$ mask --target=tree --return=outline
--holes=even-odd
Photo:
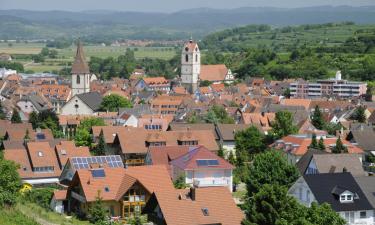
[[[107,212],[104,207],[103,200],[102,202],[102,198],[100,195],[100,191],[98,191],[98,194],[96,198],[96,201],[90,206],[89,211],[89,221],[94,224],[102,224],[106,221],[107,217]]]
[[[316,105],[315,108],[313,115],[311,117],[311,121],[314,127],[320,130],[322,130],[323,129],[325,125],[325,120],[324,122],[323,116],[318,105]]]
[[[324,151],[325,151],[326,148],[324,142],[323,137],[320,137],[318,144],[318,149]]]
[[[37,128],[40,127],[40,123],[39,119],[38,114],[36,111],[32,111],[29,116],[29,123],[31,123],[34,130],[35,129]]]
[[[29,129],[26,129],[25,136],[24,137],[24,141],[26,141],[30,140]]]
[[[97,155],[105,155],[105,146],[106,146],[103,130],[102,128],[99,135],[99,140],[97,145],[95,146],[94,150],[94,154]]]
[[[287,111],[278,111],[275,116],[275,120],[271,125],[272,128],[271,133],[277,138],[281,138],[288,135],[296,133],[298,130],[298,128],[294,125],[293,121],[293,117],[291,112]]]
[[[207,87],[211,85],[213,83],[210,81],[206,80],[202,80],[201,82],[200,80],[199,86],[202,87]]]
[[[186,179],[185,175],[180,175],[173,183],[175,188],[178,189],[184,189],[189,186],[186,183]]]
[[[86,146],[91,147],[92,139],[90,133],[85,129],[77,129],[74,139],[76,146]]]
[[[127,99],[119,95],[115,94],[110,94],[112,95],[105,96],[101,104],[101,109],[106,111],[115,112],[113,111],[118,111],[119,108],[130,108],[132,107],[132,103]]]
[[[273,225],[278,224],[282,221],[291,224],[292,221],[296,220],[303,212],[300,211],[300,206],[294,197],[288,195],[286,187],[278,185],[264,184],[263,187],[248,200],[245,205],[246,211],[246,219],[243,224],[246,225],[260,224],[265,225]]]
[[[12,112],[11,122],[14,123],[22,123],[22,121],[18,111],[16,108],[13,108],[13,114]]]
[[[248,199],[245,204],[246,214],[246,218],[243,222],[244,225],[255,225],[259,224],[266,225],[326,225],[328,224],[333,225],[345,225],[347,222],[326,203],[319,205],[317,203],[313,202],[310,207],[306,207],[298,203],[296,199],[287,193],[287,188],[281,186],[265,184],[261,189],[261,190],[252,197]]]
[[[6,160],[2,157],[0,155],[0,172],[1,170],[0,177],[0,206],[8,205],[12,205],[16,203],[16,200],[20,189],[22,184],[18,173],[17,170],[18,169],[15,163],[11,161]]]
[[[312,140],[310,146],[309,144],[309,148],[314,149],[318,149],[318,143],[316,138],[316,134],[314,133],[312,136]]]
[[[288,188],[296,181],[299,176],[299,172],[295,166],[288,163],[284,155],[280,152],[272,149],[260,154],[256,155],[252,163],[249,168],[249,176],[246,182],[249,195],[252,193],[256,193],[260,190],[262,185],[268,184],[275,185],[284,186]]]
[[[356,120],[360,123],[365,123],[366,121],[365,108],[363,106],[359,106],[355,111],[352,118]]]
[[[6,115],[2,106],[2,104],[0,100],[0,120],[2,120],[6,118]]]
[[[254,126],[252,126],[244,130],[239,131],[235,133],[235,146],[236,152],[235,150],[236,156],[237,166],[243,166],[245,162],[247,162],[251,160],[256,153],[260,153],[266,149],[266,146],[264,142],[264,135]]]
[[[220,145],[219,147],[218,154],[217,154],[219,157],[224,158],[224,150],[222,146]]]
[[[220,123],[227,124],[234,124],[234,119],[228,115],[228,114],[224,107],[219,105],[215,105],[210,108],[205,116],[205,118],[206,122],[216,124]]]
[[[332,153],[338,154],[343,153],[347,153],[348,151],[346,146],[342,143],[341,138],[340,136],[339,136],[336,141],[336,145],[334,147],[333,146]]]
[[[285,90],[283,94],[288,100],[291,96],[291,93],[290,88],[289,88],[285,89]]]

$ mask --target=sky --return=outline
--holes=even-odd
[[[59,10],[72,11],[95,10],[137,11],[150,12],[173,12],[186,9],[205,7],[223,9],[228,8],[251,7],[273,7],[290,8],[325,5],[331,5],[335,6],[340,5],[361,6],[370,5],[375,5],[375,0],[230,0],[232,1],[224,0],[62,0],[0,0],[0,10],[9,9],[43,10]]]

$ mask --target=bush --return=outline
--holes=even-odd
[[[50,188],[36,188],[38,189],[33,189],[30,191],[26,192],[24,197],[25,197],[26,200],[37,204],[42,207],[46,209],[48,209],[50,208],[50,204],[53,194],[54,189]]]

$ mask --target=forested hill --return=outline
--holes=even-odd
[[[274,28],[268,25],[251,25],[228,29],[210,34],[205,37],[200,44],[201,48],[220,51],[237,52],[250,48],[265,47],[271,48],[277,52],[288,52],[298,47],[307,46],[311,48],[323,50],[332,51],[342,45],[341,51],[348,51],[360,53],[360,52],[367,53],[374,51],[375,31],[375,24],[371,25],[361,25],[350,22],[344,22],[342,23],[313,24],[296,26],[288,26],[280,28]],[[356,41],[364,43],[358,44],[353,44],[353,37]],[[350,50],[349,45],[355,45]]]
[[[173,13],[116,12],[112,11],[85,11],[81,12],[49,11],[5,10],[0,10],[0,39],[29,39],[65,37],[71,37],[77,35],[109,40],[119,38],[146,39],[176,39],[185,38],[192,33],[197,38],[201,38],[211,32],[227,28],[241,26],[249,24],[267,24],[278,27],[289,25],[310,24],[318,24],[332,22],[352,21],[358,24],[368,24],[375,23],[375,6],[359,7],[339,6],[341,7],[321,6],[317,7],[286,9],[278,8],[243,8],[222,10],[205,8],[185,10]]]
[[[241,79],[253,76],[264,76],[269,78],[281,80],[287,78],[322,79],[334,76],[337,70],[341,70],[345,79],[368,81],[375,81],[375,25],[357,25],[350,22],[345,23],[334,23],[310,25],[290,26],[279,28],[273,28],[268,25],[252,25],[230,29],[210,34],[200,43],[200,47],[206,54],[202,61],[206,64],[213,64],[224,63],[232,69]]]

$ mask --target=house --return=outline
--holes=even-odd
[[[100,106],[102,101],[102,96],[97,92],[87,92],[89,93],[85,93],[74,95],[61,109],[61,115],[92,115],[100,110]]]
[[[4,157],[5,159],[13,161],[20,166],[18,170],[17,170],[23,182],[24,183],[32,185],[40,185],[57,183],[62,169],[69,157],[80,156],[89,156],[90,154],[87,147],[75,147],[74,143],[70,141],[63,141],[55,143],[54,139],[51,141],[28,142],[24,146],[22,142],[11,142],[5,144]]]
[[[221,83],[223,82],[230,83],[234,81],[234,76],[231,71],[231,70],[227,68],[225,64],[220,64],[218,65],[201,65],[199,77],[200,81],[209,81],[213,83]]]
[[[162,165],[166,166],[171,177],[172,177],[172,170],[170,162],[179,157],[187,153],[191,147],[189,146],[159,146],[155,147],[150,147],[148,150],[145,160],[145,164],[148,165]]]
[[[64,208],[66,208],[66,206],[67,190],[55,190],[52,197],[50,204],[50,208],[55,212],[62,214],[64,213]]]
[[[39,86],[39,90],[43,95],[45,97],[50,101],[56,113],[60,113],[60,110],[63,105],[71,98],[72,92],[68,85],[48,84],[43,84]]]
[[[156,111],[159,114],[176,114],[179,108],[182,103],[182,98],[179,96],[158,96],[152,100],[151,105],[152,110]]]
[[[289,135],[278,140],[270,146],[282,151],[286,154],[288,161],[293,164],[297,163],[300,159],[308,150],[309,146],[311,143],[311,135],[302,134],[304,135]],[[342,143],[346,146],[349,154],[355,154],[360,157],[363,155],[363,150],[355,145],[345,140],[341,139]],[[322,136],[324,144],[326,148],[325,151],[329,153],[331,152],[333,147],[336,145],[337,137],[330,137]],[[318,135],[317,137],[318,141],[320,138]]]
[[[34,131],[31,126],[25,126],[27,127],[19,126],[14,126],[13,128],[13,123],[10,128],[7,129],[4,136],[4,140],[15,141],[23,141],[26,139],[29,141],[45,141],[54,140],[53,135],[51,130],[49,129],[42,129],[38,128]],[[25,138],[27,133],[28,131],[28,138]]]
[[[362,164],[361,158],[354,154],[328,154],[322,151],[318,150],[309,150],[297,163],[296,165],[299,170],[301,174],[305,175],[309,174],[332,173],[342,173],[343,171],[350,172],[354,177],[361,176],[365,176],[368,174],[364,170]]]
[[[347,136],[346,139],[352,143],[357,145],[369,154],[371,154],[373,150],[374,152],[375,150],[375,133],[371,126],[369,129],[364,129],[363,125],[360,129],[351,129],[351,130]]]
[[[42,112],[43,111],[51,109],[52,107],[51,103],[46,99],[36,94],[31,94],[33,95],[28,95],[22,96],[20,100],[17,101],[17,105],[23,113],[27,113],[28,114],[34,111],[38,113]]]
[[[141,129],[131,129],[117,133],[114,142],[114,148],[118,148],[116,154],[120,154],[123,158],[126,165],[140,165],[144,164],[144,161],[149,148],[159,146],[204,146],[211,151],[215,152],[219,149],[214,136],[211,131],[203,130],[181,131],[153,131]]]
[[[171,123],[168,130],[173,131],[179,131],[198,130],[207,130],[211,131],[214,135],[216,140],[219,141],[219,137],[216,131],[216,128],[214,124],[202,123]]]
[[[68,207],[67,211],[83,216],[87,215],[90,204],[96,201],[97,197],[100,196],[104,206],[110,217],[115,218],[119,218],[126,221],[129,218],[140,213],[151,196],[153,192],[162,191],[174,191],[173,185],[168,175],[166,168],[162,166],[141,166],[128,169],[118,167],[114,168],[107,167],[103,168],[99,168],[83,169],[77,170],[68,189]]]
[[[225,151],[226,154],[229,154],[231,151],[235,156],[235,136],[236,132],[244,130],[250,127],[252,125],[242,124],[218,124],[216,127],[216,132],[219,137],[219,140],[221,145]]]
[[[169,124],[173,119],[173,115],[172,117],[167,115],[143,115],[142,117],[138,118],[138,123],[137,127],[146,129],[147,130],[157,130],[166,131],[168,128]]]
[[[222,186],[226,187],[232,192],[233,178],[232,173],[234,166],[229,163],[206,148],[202,146],[198,147],[191,147],[187,153],[175,159],[170,162],[172,170],[172,176],[173,180],[175,180],[182,176],[185,177],[185,183],[189,185],[199,187]]]
[[[67,185],[71,182],[74,175],[77,170],[84,169],[89,169],[95,167],[102,168],[106,167],[115,168],[119,167],[124,169],[124,165],[120,156],[118,155],[109,155],[105,156],[96,156],[74,157],[69,157],[63,168],[61,174],[59,178],[59,182],[62,184],[66,184]]]
[[[138,90],[155,91],[159,91],[169,93],[171,86],[170,82],[166,79],[163,77],[145,77],[138,81],[135,87]]]
[[[12,59],[11,55],[4,53],[0,53],[0,61],[12,61]]]
[[[340,216],[346,220],[349,225],[359,224],[368,225],[373,224],[374,218],[374,208],[370,203],[363,191],[351,174],[347,172],[342,173],[329,173],[323,174],[305,175],[299,178],[292,186],[289,190],[288,193],[297,199],[303,205],[310,207],[312,202],[315,202],[319,204],[328,203]]]
[[[243,124],[248,125],[253,125],[260,128],[266,135],[271,128],[271,124],[275,119],[275,113],[262,113],[264,112],[258,113],[248,113],[244,112],[242,113],[241,114],[241,118],[240,122]]]
[[[148,215],[149,220],[157,224],[172,225],[240,225],[242,221],[245,217],[242,211],[236,205],[229,190],[223,187],[207,187],[203,188],[194,188],[179,190],[168,191],[164,190],[154,192],[147,203],[142,212]]]

